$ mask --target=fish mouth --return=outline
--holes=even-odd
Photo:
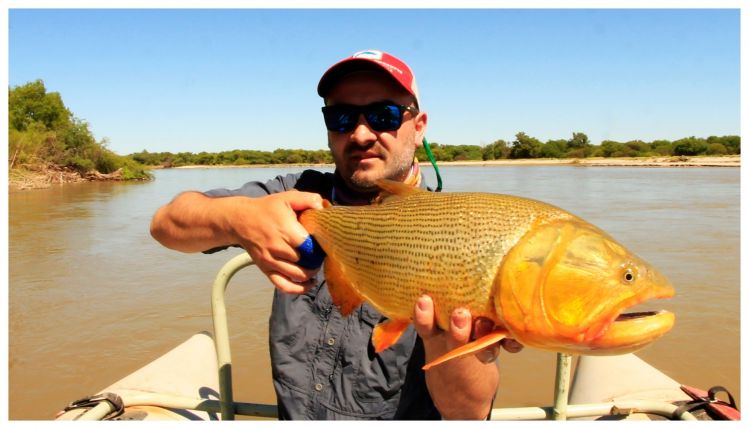
[[[674,313],[664,310],[656,311],[641,311],[622,313],[611,323],[604,333],[591,342],[591,354],[608,355],[630,353],[643,348],[671,330],[675,321]]]
[[[659,311],[644,311],[620,314],[615,320],[614,322],[628,321],[628,320],[646,317],[654,316],[660,313],[665,310]]]

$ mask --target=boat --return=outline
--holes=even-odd
[[[213,333],[199,332],[158,358],[93,395],[73,401],[58,413],[56,420],[234,420],[238,415],[252,418],[277,419],[278,415],[276,405],[240,402],[233,399],[231,360],[224,294],[229,282],[236,272],[254,264],[248,254],[244,253],[231,259],[219,270],[212,289]],[[731,395],[718,386],[706,391],[682,385],[634,354],[614,356],[578,356],[575,363],[570,355],[558,354],[554,404],[548,406],[492,409],[489,418],[493,420],[599,420],[660,420],[664,419],[687,420],[740,419],[740,413]]]

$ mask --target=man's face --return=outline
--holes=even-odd
[[[375,180],[386,179],[402,181],[406,178],[413,161],[415,151],[420,143],[426,129],[427,117],[423,111],[415,115],[405,111],[401,127],[397,130],[379,132],[372,129],[362,115],[353,131],[343,133],[328,131],[328,143],[338,171],[349,187],[360,192],[372,191],[376,189]],[[333,87],[326,98],[327,105],[343,104],[362,105],[388,100],[407,106],[414,105],[412,96],[391,79],[381,73],[373,72],[357,72],[344,77]]]

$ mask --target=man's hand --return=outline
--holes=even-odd
[[[322,208],[322,199],[318,194],[289,191],[252,200],[252,204],[239,200],[235,218],[231,224],[240,245],[246,249],[258,267],[278,289],[288,293],[302,293],[313,285],[315,275],[319,269],[305,269],[296,264],[300,256],[297,249],[305,240],[309,234],[298,221],[297,213],[312,208],[317,209]]]
[[[414,314],[414,324],[417,332],[425,342],[425,348],[431,349],[435,356],[427,356],[426,361],[428,362],[451,350],[492,332],[495,324],[490,320],[485,318],[476,318],[471,326],[471,316],[468,310],[460,308],[453,311],[450,321],[450,329],[446,331],[440,329],[436,323],[433,304],[431,298],[425,295],[418,299]],[[523,350],[523,345],[512,339],[505,339],[496,344],[491,345],[474,354],[477,359],[484,363],[494,362],[499,354],[500,346],[512,354]]]
[[[489,346],[471,356],[451,360],[432,368],[426,372],[427,386],[434,401],[444,418],[453,419],[481,419],[487,415],[497,388],[499,376],[497,366],[493,364],[499,354],[500,346],[513,353],[522,350],[523,346],[513,340],[507,339],[495,345]],[[490,333],[495,326],[489,319],[477,318],[473,323],[469,310],[457,308],[451,315],[449,329],[445,331],[436,326],[434,307],[431,297],[423,296],[417,300],[414,312],[414,321],[415,329],[424,342],[426,363],[474,339]]]
[[[197,192],[185,192],[157,211],[151,222],[151,235],[166,247],[185,252],[197,252],[228,245],[238,244],[248,252],[260,270],[267,275],[273,284],[282,291],[290,293],[302,293],[310,287],[317,270],[304,269],[296,264],[299,259],[297,248],[307,238],[308,233],[298,221],[297,213],[305,210],[322,208],[322,199],[319,194],[302,192],[293,190],[257,198],[252,198],[241,196],[212,198]]]

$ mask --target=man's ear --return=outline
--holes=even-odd
[[[426,131],[427,127],[428,117],[425,112],[419,112],[415,119],[415,144],[416,148],[420,147],[422,141],[425,136]]]

